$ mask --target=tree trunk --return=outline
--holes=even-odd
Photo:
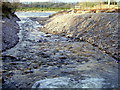
[[[111,0],[108,0],[108,8],[110,8],[110,4]]]

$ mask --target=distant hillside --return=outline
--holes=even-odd
[[[24,4],[26,3],[21,3],[21,7],[33,7],[46,8],[71,8],[75,6],[75,3],[59,3],[45,2],[38,2],[36,3],[35,1],[34,3]]]

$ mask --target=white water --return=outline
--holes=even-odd
[[[91,78],[93,77],[89,78],[84,79],[86,80],[81,80],[75,81],[74,78],[71,82],[71,79],[67,77],[56,77],[58,78],[47,79],[41,80],[36,82],[32,87],[33,88],[97,88],[99,90],[99,88],[103,88],[102,87],[105,83],[104,84],[104,79],[102,78]]]
[[[58,36],[58,35],[47,34],[43,32],[42,33],[39,29],[39,27],[43,26],[41,25],[36,21],[31,20],[29,17],[31,17],[30,13],[31,15],[31,12],[30,12],[26,14],[26,12],[16,12],[16,14],[20,19],[21,21],[16,22],[19,24],[20,28],[20,30],[18,34],[19,38],[19,43],[13,48],[12,48],[6,52],[3,52],[9,55],[13,55],[13,56],[17,57],[21,54],[18,54],[23,52],[25,48],[32,48],[32,46],[37,48],[34,48],[34,51],[38,51],[39,45],[39,41],[46,42],[46,41],[49,42],[54,42],[59,41],[64,42],[68,40],[67,38]],[[45,16],[43,15],[48,16],[52,14],[53,13],[42,13],[41,17],[42,16]],[[37,16],[38,14],[37,12],[37,15],[35,11],[34,13],[32,13],[32,15]],[[24,15],[26,15],[25,17],[21,17]],[[45,37],[49,35],[51,37]],[[30,56],[30,54],[28,51],[28,55]],[[32,58],[36,57],[35,55],[34,57],[30,57]],[[27,57],[25,54],[24,57]],[[39,14],[41,14],[40,12]],[[29,14],[30,16],[28,16]],[[14,53],[15,52],[17,53]]]
[[[52,14],[54,13],[48,13],[36,12],[32,13],[34,12],[16,12],[16,14],[20,19],[22,21],[18,21],[18,23],[21,29],[19,35],[21,40],[22,39],[23,41],[24,38],[20,36],[24,36],[25,35],[21,35],[26,32],[28,35],[27,34],[27,39],[31,40],[36,42],[40,40],[40,38],[44,39],[42,38],[47,39],[43,36],[46,35],[45,33],[40,31],[39,28],[40,27],[42,26],[36,21],[31,20],[29,17],[47,17]]]
[[[33,12],[35,13],[31,12],[16,12],[15,14],[19,17],[48,17],[48,16],[53,14],[54,13],[56,12]]]

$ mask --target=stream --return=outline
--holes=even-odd
[[[113,88],[117,86],[117,82],[116,82],[118,78],[112,78],[110,77],[117,75],[116,65],[114,64],[113,66],[108,64],[106,65],[107,61],[112,62],[114,59],[106,54],[101,52],[98,48],[94,47],[88,43],[86,42],[80,42],[74,41],[69,38],[62,37],[58,35],[48,34],[45,33],[40,31],[40,27],[43,27],[36,21],[31,19],[30,17],[35,17],[40,18],[39,16],[43,17],[47,17],[53,13],[33,13],[35,14],[28,12],[16,12],[17,16],[19,17],[21,21],[16,22],[19,24],[21,30],[18,34],[19,38],[19,43],[14,47],[4,52],[3,51],[3,55],[6,55],[5,61],[3,62],[4,70],[3,77],[5,78],[6,82],[4,83],[4,87],[9,88],[62,88],[106,88],[111,87]],[[100,68],[103,67],[103,70]],[[112,79],[110,81],[109,78],[110,78]]]

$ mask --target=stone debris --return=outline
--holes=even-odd
[[[89,43],[97,47],[102,51],[110,55],[114,58],[118,60],[120,59],[119,56],[120,51],[118,48],[119,37],[120,38],[118,34],[119,34],[119,24],[120,24],[118,20],[119,20],[119,13],[103,13],[97,14],[89,13],[87,14],[70,14],[58,15],[51,18],[46,22],[50,21],[49,23],[45,24],[43,28],[39,30],[41,30],[48,33],[63,35],[63,32],[65,37],[70,37],[75,39],[76,40],[81,41],[81,40]]]
[[[17,21],[19,21],[19,19],[15,14],[13,17],[11,14],[9,18],[3,18],[2,21],[2,31],[0,33],[2,39],[2,43],[0,45],[2,47],[1,50],[4,51],[13,47],[19,42],[19,38],[18,35],[17,35],[20,29],[18,23],[17,25]]]
[[[21,29],[18,35],[20,39],[19,40],[18,44],[12,48],[3,52],[2,53],[4,61],[3,64],[3,69],[4,71],[2,75],[3,75],[3,82],[4,80],[3,87],[6,88],[44,88],[48,87],[48,88],[52,87],[57,88],[66,88],[64,87],[77,88],[81,87],[84,88],[86,87],[91,88],[101,87],[110,88],[117,88],[118,86],[118,65],[115,61],[115,58],[114,58],[107,54],[102,52],[100,49],[85,41],[78,41],[73,38],[67,38],[59,35],[55,35],[41,32],[38,27],[42,27],[35,22],[28,18],[23,17],[18,23]],[[61,27],[62,29],[62,25],[65,25],[66,31],[69,26],[67,26],[66,22],[70,19],[69,24],[67,25],[73,25],[73,26],[77,23],[73,22],[70,22],[73,18],[75,21],[76,17],[78,18],[82,16],[77,15],[79,16],[73,15],[75,16],[68,15],[69,18],[66,18],[65,21],[64,20],[60,19],[65,22],[61,23]],[[54,26],[57,22],[53,20],[54,24],[51,25],[49,22],[46,26],[52,25],[48,28],[49,33],[50,27],[52,28],[50,29],[56,30]],[[74,27],[71,27],[71,34]],[[83,25],[84,29],[87,25]],[[83,18],[86,19],[89,15]],[[60,29],[59,33],[60,32],[62,33],[61,29]],[[59,18],[55,20],[59,20],[60,16]],[[58,26],[55,27],[58,28]],[[65,33],[67,36],[66,32]]]

